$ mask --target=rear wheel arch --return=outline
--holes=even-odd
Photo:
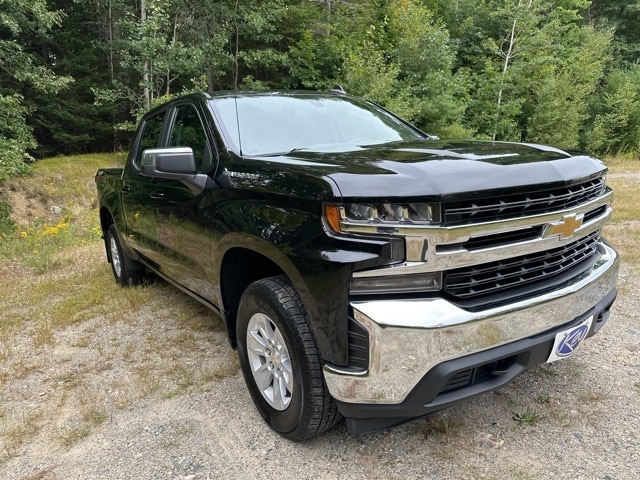
[[[108,208],[104,207],[100,207],[99,216],[101,229],[103,236],[106,236],[110,226],[115,223],[113,216]]]
[[[145,270],[144,266],[129,257],[122,247],[122,244],[115,224],[111,224],[108,229],[105,236],[105,241],[108,259],[112,269],[116,282],[122,286],[137,285],[143,283],[146,279]]]

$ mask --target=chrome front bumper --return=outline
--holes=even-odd
[[[484,351],[543,333],[572,321],[590,310],[615,287],[619,263],[617,253],[603,242],[601,259],[594,265],[588,276],[565,288],[505,306],[479,312],[467,312],[443,299],[377,300],[351,302],[355,318],[369,333],[369,369],[358,373],[327,364],[324,368],[326,382],[332,396],[339,402],[388,405],[401,403],[418,383],[433,367],[446,361]]]

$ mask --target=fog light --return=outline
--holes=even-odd
[[[441,272],[426,273],[401,275],[369,276],[353,276],[350,281],[350,293],[354,295],[360,295],[392,293],[413,293],[437,291],[441,289],[442,283],[442,276]]]

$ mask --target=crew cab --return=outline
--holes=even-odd
[[[96,175],[101,225],[108,259],[117,282],[124,286],[141,283],[151,271],[217,312],[226,326],[231,347],[237,349],[246,384],[260,414],[272,428],[289,439],[302,440],[321,434],[345,417],[349,431],[356,434],[387,428],[425,415],[505,384],[532,366],[565,358],[605,324],[616,295],[618,256],[602,236],[602,227],[610,220],[613,193],[606,183],[606,165],[589,155],[540,145],[487,141],[443,141],[426,134],[371,101],[346,95],[339,89],[332,93],[267,91],[202,93],[177,98],[148,112],[141,121],[124,167],[99,170]]]

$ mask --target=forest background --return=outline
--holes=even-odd
[[[349,93],[371,98],[432,134],[447,138],[477,138],[547,143],[567,149],[580,148],[602,155],[640,152],[640,0],[191,0],[0,0],[0,182],[24,172],[35,159],[57,155],[126,150],[135,121],[148,109],[170,97],[197,90],[296,89],[326,90],[339,82]]]

